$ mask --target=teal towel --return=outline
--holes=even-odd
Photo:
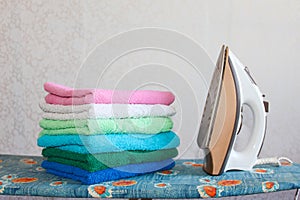
[[[46,135],[39,137],[37,142],[38,146],[45,147],[58,147],[72,145],[71,147],[76,146],[85,147],[80,149],[85,149],[89,152],[94,151],[99,151],[96,153],[107,152],[115,152],[127,150],[150,150],[168,149],[178,147],[180,142],[178,137],[175,133],[170,131],[153,135],[141,134],[119,134],[97,135],[93,135],[89,136],[83,135],[68,135],[52,136]],[[66,148],[59,148],[65,150],[73,150]]]

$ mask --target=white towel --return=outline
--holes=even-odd
[[[48,119],[59,120],[80,119],[84,119],[91,118],[89,119],[98,118],[118,118],[141,117],[160,117],[171,116],[176,113],[175,109],[171,106],[164,105],[158,104],[153,105],[137,104],[94,104],[74,105],[66,106],[60,105],[48,104],[44,102],[40,102],[40,108],[44,111],[43,118]]]

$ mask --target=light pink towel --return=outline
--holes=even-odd
[[[93,89],[75,89],[49,82],[47,82],[43,85],[45,90],[50,93],[45,98],[46,102],[50,104],[69,105],[78,105],[94,103],[97,104],[159,104],[170,105],[174,101],[175,97],[171,92],[161,91],[144,90],[128,91],[115,90]]]

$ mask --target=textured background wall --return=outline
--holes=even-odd
[[[52,81],[67,85],[72,85],[81,64],[88,54],[95,46],[115,34],[135,28],[144,27],[160,27],[178,31],[192,38],[203,46],[214,62],[221,46],[224,42],[229,45],[243,62],[249,67],[262,90],[266,93],[271,103],[271,112],[269,116],[267,134],[261,156],[277,156],[285,155],[300,163],[300,127],[299,123],[300,107],[298,103],[300,87],[299,77],[300,73],[299,59],[300,45],[300,2],[296,0],[280,1],[183,1],[114,1],[27,1],[1,0],[0,5],[0,132],[0,153],[13,154],[26,154],[39,155],[41,150],[36,145],[36,141],[39,130],[38,124],[41,114],[37,104],[45,94],[42,89],[43,82]],[[186,157],[199,157],[199,151],[193,142],[192,147],[180,155]],[[192,140],[195,133],[178,132],[185,147]],[[131,60],[144,62],[142,56],[138,56]],[[134,62],[127,58],[121,65]]]

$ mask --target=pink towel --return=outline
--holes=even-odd
[[[69,105],[77,105],[94,103],[99,104],[152,104],[159,104],[170,105],[174,101],[175,97],[171,92],[161,91],[144,90],[128,91],[113,90],[95,89],[75,89],[67,87],[53,83],[48,82],[44,84],[44,89],[51,94],[48,94],[45,98],[46,102],[50,104]]]

